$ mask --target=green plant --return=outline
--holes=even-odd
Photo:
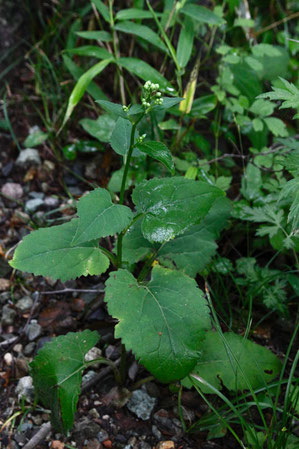
[[[113,202],[107,189],[98,188],[81,198],[77,205],[78,217],[62,225],[37,230],[25,237],[16,250],[11,265],[15,268],[65,281],[83,275],[98,275],[106,272],[111,262],[117,270],[110,272],[106,285],[106,299],[108,310],[119,322],[115,329],[115,336],[121,338],[127,349],[131,349],[142,364],[162,382],[171,382],[185,377],[196,365],[202,341],[207,337],[206,332],[211,326],[208,305],[203,293],[192,278],[204,267],[215,250],[215,241],[229,214],[224,192],[210,183],[176,176],[150,179],[137,185],[132,192],[131,200],[135,206],[133,210],[125,204],[126,184],[133,151],[143,153],[160,162],[173,174],[173,163],[171,153],[163,142],[147,140],[145,135],[139,135],[138,126],[149,115],[178,103],[181,99],[162,97],[157,84],[147,81],[143,88],[141,103],[128,107],[102,100],[98,101],[104,109],[118,117],[110,141],[112,148],[124,157],[125,161],[118,204]],[[90,346],[97,341],[87,330],[84,334],[61,337],[43,349],[31,366],[37,390],[42,400],[53,412],[52,423],[66,430],[72,426],[74,409],[77,399],[81,373],[84,367],[84,354],[88,348],[80,350],[81,356],[76,366],[58,353],[56,348],[63,348],[67,341],[73,341],[74,347],[82,344]],[[260,376],[256,382],[263,384],[276,375],[279,368],[278,360],[264,348],[260,348],[269,358],[269,366],[265,366],[264,360],[257,364]],[[98,241],[110,235],[117,235],[114,253],[106,250],[104,240],[100,247]],[[203,240],[210,243],[206,247],[201,260],[200,249]],[[55,372],[50,379],[42,373],[51,367]],[[141,260],[145,263],[142,268],[133,264]],[[271,376],[265,373],[271,366]],[[159,260],[159,264],[152,267],[155,260]],[[146,280],[151,270],[151,281]],[[76,395],[72,392],[75,383]],[[47,396],[42,393],[47,388]]]

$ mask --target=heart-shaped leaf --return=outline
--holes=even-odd
[[[265,347],[256,344],[244,338],[243,336],[232,333],[225,333],[223,337],[217,332],[209,331],[203,343],[200,348],[201,355],[196,366],[193,371],[194,374],[199,376],[208,382],[217,389],[221,389],[221,380],[227,389],[235,391],[249,389],[249,385],[254,389],[264,387],[266,383],[274,379],[280,371],[281,363],[279,359],[269,350]],[[201,389],[204,393],[211,393],[211,389],[208,386],[204,385],[192,377],[192,382],[194,381]],[[191,382],[187,379],[182,383],[186,386],[191,386]]]
[[[157,242],[161,243],[173,239],[176,235],[181,234],[206,215],[216,198],[224,195],[223,191],[207,183],[192,180],[181,177],[172,177],[174,178],[154,179],[141,183],[135,189],[132,196],[133,200],[137,207],[137,211],[145,214],[142,223],[142,231],[145,238],[152,242]]]
[[[144,285],[138,283],[131,273],[125,270],[121,270],[111,273],[107,284],[105,300],[110,314],[119,320],[115,330],[115,338],[121,338],[127,349],[131,349],[142,364],[158,379],[163,382],[170,382],[184,377],[194,367],[198,357],[197,351],[200,341],[204,338],[205,330],[211,327],[208,307],[202,291],[198,289],[195,281],[182,273],[155,266],[152,272],[152,279],[148,284]]]
[[[79,225],[72,241],[72,245],[77,245],[80,243],[101,238],[121,232],[129,224],[133,217],[131,209],[126,206],[113,204],[109,193],[106,189],[98,188],[79,199],[77,207],[77,211],[80,218]]]
[[[63,281],[69,280],[84,275],[97,275],[106,271],[109,265],[109,260],[101,251],[97,246],[97,242],[92,242],[74,245],[72,241],[78,227],[79,222],[78,218],[73,220],[65,224],[48,228],[43,228],[33,232],[25,237],[18,246],[10,263],[11,266],[20,270],[38,275],[48,276],[54,279],[59,279]]]
[[[92,347],[96,345],[99,339],[99,334],[95,331],[84,330],[86,331],[75,333],[70,332],[66,335],[55,338],[43,346],[39,351],[33,362],[30,363],[30,368],[33,379],[35,390],[39,398],[46,408],[51,408],[51,420],[52,424],[56,430],[66,432],[72,428],[78,399],[80,393],[82,377],[82,372],[85,367],[84,359],[85,355]]]

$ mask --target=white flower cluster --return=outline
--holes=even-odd
[[[146,134],[142,134],[144,135],[139,136],[136,143],[138,144],[143,142],[146,136]]]
[[[157,82],[156,84],[151,82],[152,81],[147,81],[144,85],[144,97],[141,98],[141,102],[143,107],[147,109],[151,106],[155,105],[159,105],[163,104],[163,99],[161,98],[162,94],[161,93],[158,89],[159,89],[159,85]]]
[[[122,108],[124,112],[129,112],[130,106],[129,104],[129,106],[123,105]]]

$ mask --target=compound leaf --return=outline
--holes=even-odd
[[[157,160],[163,164],[171,173],[174,173],[174,164],[170,150],[168,149],[164,143],[155,141],[145,141],[147,142],[140,143],[135,146],[142,152]]]
[[[176,235],[181,234],[207,214],[214,201],[219,197],[224,195],[223,191],[209,184],[180,177],[171,177],[173,178],[155,179],[141,183],[137,186],[133,193],[132,198],[137,207],[137,211],[145,214],[142,223],[142,232],[145,238],[152,242],[166,242],[174,238]]]
[[[113,204],[109,193],[106,189],[98,188],[83,197],[79,200],[77,207],[78,214],[80,218],[79,225],[72,241],[72,245],[77,245],[84,242],[101,238],[121,232],[129,224],[133,217],[131,209],[126,206]]]
[[[33,232],[26,236],[18,246],[10,263],[14,268],[37,275],[48,276],[54,279],[59,279],[63,281],[69,280],[84,275],[97,275],[106,271],[109,265],[109,260],[101,251],[97,246],[97,242],[91,242],[74,245],[72,243],[73,238],[77,230],[79,223],[79,219],[75,219],[65,224],[48,228],[43,228]]]
[[[110,314],[119,320],[115,330],[115,338],[121,338],[127,349],[131,349],[142,364],[159,380],[163,382],[170,382],[186,376],[195,365],[198,358],[197,349],[206,329],[210,328],[210,319],[207,304],[202,291],[198,289],[195,281],[182,273],[155,266],[152,272],[152,280],[146,285],[138,284],[132,274],[124,269],[111,273],[106,285],[106,300]]]
[[[72,428],[78,399],[80,393],[82,377],[82,372],[85,367],[84,359],[85,355],[92,347],[96,345],[99,339],[99,335],[96,331],[84,330],[86,331],[75,333],[70,332],[66,335],[57,337],[47,343],[39,350],[38,354],[30,364],[30,368],[36,393],[45,407],[51,409],[51,420],[53,427],[59,431],[66,432]]]
[[[210,331],[206,334],[206,338],[200,348],[201,352],[201,357],[192,373],[199,376],[208,382],[217,389],[221,389],[221,381],[228,390],[238,391],[239,390],[249,389],[249,385],[254,389],[265,386],[266,383],[274,379],[280,371],[281,363],[277,357],[268,349],[252,342],[239,335],[232,333],[225,333],[223,337],[217,332]],[[192,381],[198,385],[204,393],[211,393],[211,388],[192,378]],[[191,386],[190,381],[185,379],[182,383],[186,386]]]

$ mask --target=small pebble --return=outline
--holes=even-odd
[[[4,356],[4,361],[7,366],[11,366],[13,362],[13,357],[11,353],[6,353]]]
[[[1,193],[6,197],[8,197],[8,199],[18,200],[18,199],[22,198],[24,192],[22,187],[20,184],[11,182],[7,182],[9,183],[4,184],[1,189]]]
[[[17,344],[13,347],[13,351],[18,354],[19,353],[21,353],[23,349],[23,345],[21,344]]]
[[[26,201],[25,206],[25,211],[28,212],[33,212],[35,211],[44,204],[44,201],[42,199],[38,198],[34,199],[33,199]]]
[[[145,388],[133,391],[132,395],[127,404],[128,409],[133,413],[139,418],[143,420],[148,420],[154,407],[156,403],[156,399],[149,396],[145,389]]]
[[[19,381],[16,387],[15,391],[18,396],[19,401],[22,397],[24,397],[29,400],[32,400],[34,397],[33,381],[31,376],[23,376]]]
[[[33,164],[35,165],[39,165],[41,164],[41,160],[39,154],[39,153],[36,149],[28,148],[26,149],[21,151],[16,161],[16,165],[20,166],[25,168]]]
[[[89,410],[88,414],[93,418],[94,418],[98,419],[100,416],[97,410],[95,409],[97,408],[93,408]]]
[[[17,312],[8,305],[4,305],[2,309],[2,315],[1,322],[3,326],[8,326],[14,324],[17,316]]]
[[[42,329],[40,325],[36,322],[35,321],[37,320],[32,320],[30,324],[28,326],[25,331],[25,333],[30,341],[32,341],[36,339],[41,335]]]
[[[162,435],[160,431],[156,425],[152,425],[152,433],[155,437],[155,438],[159,440],[160,438],[161,440]]]
[[[163,442],[159,442],[156,446],[156,449],[174,449],[175,447],[175,443],[172,441],[161,441]]]
[[[21,313],[25,313],[30,311],[30,310],[33,305],[33,301],[31,297],[27,296],[24,297],[17,301],[16,306],[16,307]]]
[[[34,352],[35,346],[36,344],[33,342],[29,343],[24,347],[24,355],[26,356],[30,356]]]
[[[107,432],[106,431],[102,429],[102,430],[98,432],[96,436],[98,441],[101,443],[107,440],[108,440],[109,436]]]

